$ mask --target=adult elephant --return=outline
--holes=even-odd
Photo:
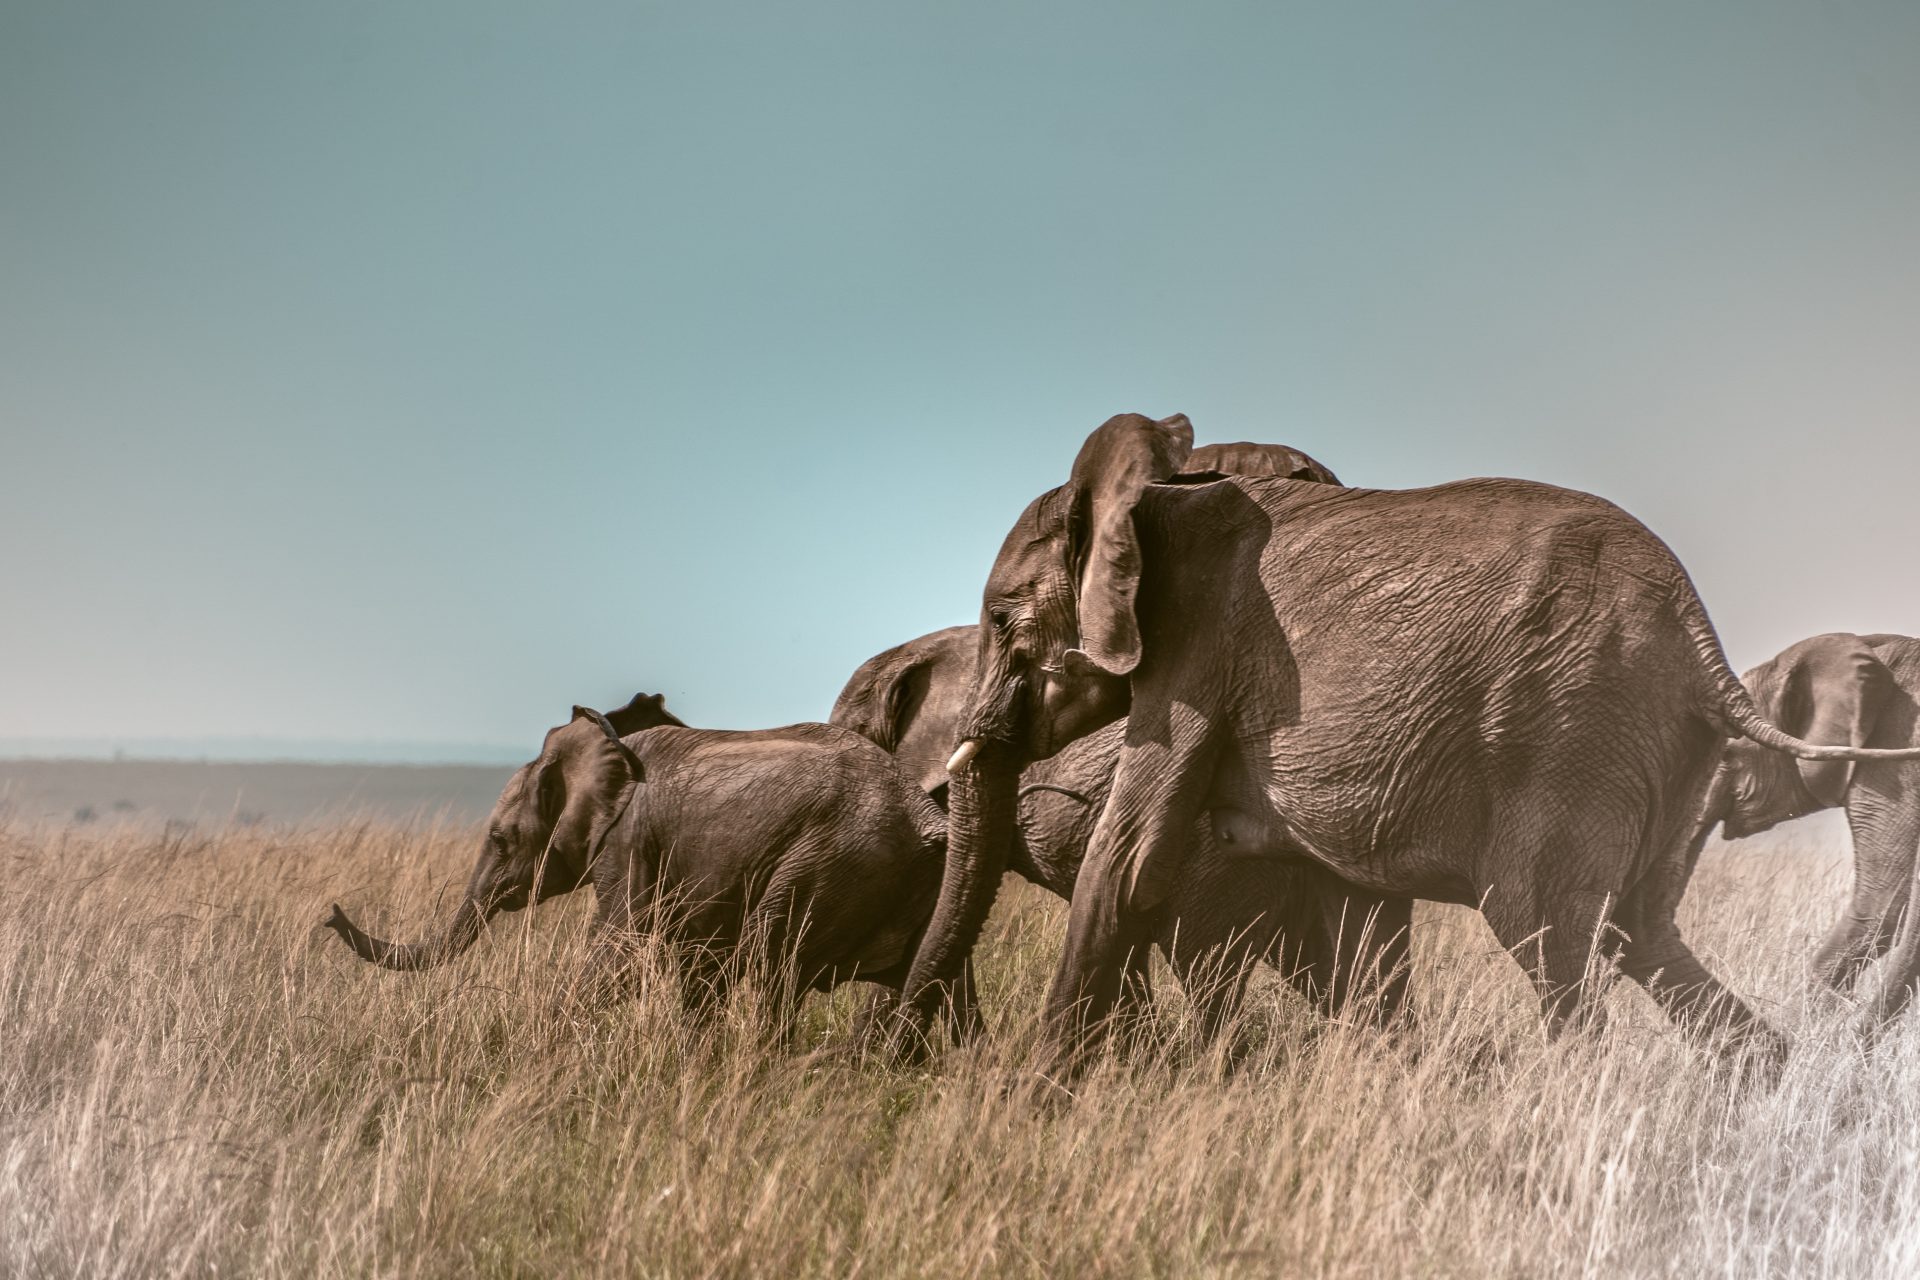
[[[1406,1006],[1411,900],[1367,894],[1305,859],[1234,857],[1232,829],[1216,832],[1203,820],[1192,831],[1186,873],[1153,916],[1147,931],[1190,995],[1204,1037],[1215,1036],[1238,1005],[1253,960],[1266,960],[1323,1012],[1344,1013],[1357,993],[1369,996],[1368,1008],[1379,1021],[1389,1020]],[[854,729],[893,753],[902,769],[944,804],[949,790],[946,768],[974,682],[980,632],[967,624],[931,633],[884,651],[861,665],[836,699],[830,722]],[[1116,722],[1024,770],[1007,869],[1063,897],[1070,898],[1097,818],[1105,802],[1125,730]],[[1238,443],[1196,448],[1184,464],[1188,478],[1235,473],[1339,484],[1332,470],[1288,446]],[[1149,990],[1145,950],[1130,950],[1120,999],[1144,998]]]
[[[1855,865],[1851,902],[1816,953],[1815,970],[1822,980],[1841,990],[1851,989],[1864,967],[1895,945],[1895,928],[1911,902],[1920,830],[1920,770],[1897,762],[1795,761],[1742,740],[1730,744],[1709,793],[1698,842],[1718,824],[1725,839],[1738,839],[1819,810],[1844,807],[1852,837]],[[1920,640],[1901,635],[1830,633],[1800,641],[1741,677],[1759,710],[1787,731],[1812,742],[1883,748],[1920,746]],[[1903,1009],[1920,981],[1920,930],[1908,927],[1869,1015],[1876,1022]]]
[[[1673,917],[1691,871],[1690,837],[1726,737],[1743,735],[1811,760],[1920,756],[1806,744],[1761,717],[1731,671],[1692,584],[1666,545],[1621,509],[1590,495],[1519,480],[1476,480],[1412,491],[1376,491],[1231,476],[1172,484],[1192,445],[1188,421],[1119,415],[1092,433],[1064,484],[1032,502],[1007,536],[985,586],[975,686],[950,772],[949,852],[940,901],[904,987],[906,1016],[922,1021],[973,946],[1009,853],[1021,769],[1125,715],[1119,762],[1075,887],[1068,936],[1046,1009],[1055,1070],[1070,1071],[1113,1004],[1126,953],[1179,882],[1193,824],[1209,814],[1251,851],[1300,852],[1369,892],[1477,905],[1534,979],[1551,1030],[1589,1007],[1588,954],[1597,947],[1689,1029],[1724,1023],[1736,1040],[1782,1054],[1786,1043],[1704,968],[1682,940]]]

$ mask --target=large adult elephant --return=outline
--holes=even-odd
[[[1229,476],[1172,484],[1192,445],[1188,421],[1121,415],[1088,437],[1066,483],[1032,502],[1007,536],[985,586],[975,688],[950,770],[949,851],[941,897],[904,988],[906,1016],[922,1021],[973,946],[1009,854],[1021,769],[1124,715],[1128,718],[1114,780],[1075,886],[1067,939],[1046,1010],[1056,1071],[1071,1071],[1113,1004],[1126,954],[1180,881],[1192,826],[1209,813],[1251,850],[1302,851],[1346,881],[1378,894],[1474,904],[1533,977],[1551,1030],[1591,1007],[1587,957],[1597,947],[1689,1029],[1723,1023],[1735,1040],[1783,1054],[1786,1042],[1708,972],[1683,942],[1673,917],[1692,868],[1689,840],[1726,737],[1741,735],[1813,760],[1916,757],[1803,743],[1761,717],[1731,671],[1691,582],[1664,543],[1622,510],[1598,498],[1533,482],[1482,479],[1411,491],[1378,491]]]
[[[1214,1036],[1238,1005],[1252,961],[1260,958],[1275,966],[1300,993],[1328,1013],[1344,1012],[1355,994],[1368,995],[1371,1013],[1385,1021],[1405,1006],[1412,902],[1365,893],[1305,859],[1233,856],[1231,829],[1216,833],[1204,820],[1192,832],[1186,873],[1154,915],[1148,931],[1193,1002],[1204,1036]],[[944,804],[948,789],[947,766],[974,683],[980,636],[976,625],[964,625],[930,633],[877,654],[858,668],[835,701],[830,721],[861,733],[893,753],[903,770]],[[1116,722],[1026,769],[1008,857],[1009,871],[1069,899],[1119,757],[1125,729]],[[1187,476],[1230,474],[1340,483],[1330,469],[1290,446],[1244,443],[1200,446],[1184,463]],[[1145,950],[1130,951],[1121,999],[1144,996],[1149,989]]]
[[[1895,944],[1895,929],[1913,898],[1916,852],[1920,847],[1920,768],[1884,760],[1865,762],[1792,760],[1743,740],[1730,743],[1709,794],[1698,839],[1702,842],[1716,823],[1726,839],[1738,839],[1819,810],[1844,807],[1852,837],[1855,865],[1851,902],[1816,954],[1815,971],[1824,981],[1842,990],[1851,988],[1864,968]],[[1812,742],[1884,748],[1920,746],[1920,640],[1900,635],[1829,633],[1800,641],[1741,677],[1760,711],[1787,731]],[[1920,976],[1920,930],[1908,927],[1869,1015],[1876,1021],[1898,1012],[1911,999]]]

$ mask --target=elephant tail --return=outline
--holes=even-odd
[[[1809,743],[1784,731],[1759,711],[1744,685],[1733,672],[1718,637],[1690,580],[1686,580],[1682,608],[1683,620],[1700,663],[1698,670],[1705,682],[1704,708],[1716,728],[1730,738],[1747,738],[1764,747],[1808,761],[1920,760],[1920,748],[1886,749]]]

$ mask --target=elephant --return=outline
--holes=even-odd
[[[1235,857],[1204,821],[1194,827],[1186,874],[1148,926],[1152,943],[1168,961],[1193,1003],[1203,1041],[1215,1039],[1240,1002],[1253,959],[1265,959],[1324,1014],[1342,1014],[1357,994],[1369,994],[1374,1020],[1388,1024],[1405,1010],[1412,902],[1379,897],[1345,885],[1310,861]],[[859,667],[836,701],[829,721],[852,729],[894,753],[903,771],[941,799],[947,794],[945,763],[954,743],[965,696],[973,682],[979,631],[971,624],[931,633],[883,652]],[[1089,838],[1106,798],[1124,734],[1116,722],[1025,769],[1007,869],[1063,898],[1071,898]],[[1146,951],[1134,950],[1120,998],[1130,1006],[1150,998]]]
[[[1784,1059],[1787,1041],[1706,970],[1682,939],[1673,916],[1693,867],[1689,840],[1726,738],[1740,735],[1807,760],[1906,759],[1920,754],[1806,744],[1762,717],[1730,669],[1697,592],[1668,547],[1626,512],[1596,496],[1519,479],[1477,479],[1406,491],[1340,488],[1279,478],[1179,474],[1193,444],[1188,419],[1122,414],[1093,431],[1063,484],[1031,502],[1008,533],[983,588],[975,682],[949,768],[948,853],[939,901],[903,987],[902,1032],[918,1028],[975,943],[1010,855],[1022,770],[1124,717],[1118,761],[1074,888],[1067,937],[1047,1002],[1045,1076],[1072,1076],[1105,1032],[1131,950],[1144,944],[1152,912],[1172,899],[1185,873],[1194,824],[1206,816],[1248,856],[1307,857],[1365,892],[1477,906],[1535,983],[1549,1034],[1598,1018],[1593,995],[1611,965],[1643,985],[1681,1027],[1773,1065]]]
[[[1789,760],[1744,740],[1729,743],[1705,804],[1696,844],[1702,844],[1717,824],[1725,839],[1736,840],[1819,810],[1844,807],[1852,837],[1855,871],[1850,904],[1817,951],[1813,967],[1819,979],[1839,990],[1850,990],[1867,965],[1895,946],[1886,981],[1867,1011],[1872,1024],[1894,1015],[1908,1003],[1920,978],[1920,932],[1908,926],[1896,947],[1896,927],[1911,901],[1917,851],[1920,847],[1920,770],[1884,760],[1866,762]],[[1812,742],[1890,748],[1920,745],[1920,640],[1901,635],[1828,633],[1800,641],[1741,677],[1760,711],[1793,734]]]
[[[1355,993],[1370,993],[1375,1020],[1388,1023],[1406,1010],[1412,903],[1363,893],[1306,860],[1232,857],[1232,830],[1216,833],[1203,821],[1193,830],[1189,872],[1151,924],[1152,942],[1168,960],[1195,1007],[1203,1038],[1213,1039],[1238,1005],[1254,957],[1274,965],[1303,996],[1329,1015],[1346,1011]],[[893,753],[903,770],[944,803],[948,782],[946,766],[974,678],[979,628],[970,624],[930,633],[877,654],[856,670],[834,704],[829,721],[858,731]],[[1124,729],[1114,723],[1026,769],[1021,789],[1035,798],[1018,809],[1008,869],[1063,898],[1069,899],[1120,750]],[[1267,475],[1339,485],[1332,470],[1288,446],[1238,443],[1200,446],[1186,459],[1186,474]],[[1149,991],[1145,951],[1133,951],[1122,998],[1144,998]]]
[[[583,707],[547,734],[539,756],[513,774],[497,802],[466,891],[440,936],[428,943],[394,944],[366,934],[335,904],[325,924],[364,960],[395,970],[423,970],[455,958],[473,945],[489,917],[557,897],[591,881],[598,905],[586,969],[575,995],[618,988],[626,977],[638,931],[649,928],[668,940],[682,959],[690,1008],[704,1014],[741,972],[743,943],[759,943],[765,956],[794,959],[791,1013],[800,995],[854,979],[898,987],[937,897],[944,849],[944,816],[932,801],[901,774],[887,754],[856,733],[820,723],[746,732],[688,728],[664,710],[657,697],[640,696],[611,716]],[[977,1018],[964,991],[957,1001],[964,1021]]]

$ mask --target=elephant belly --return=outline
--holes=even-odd
[[[1225,859],[1315,863],[1352,884],[1372,892],[1472,904],[1476,894],[1471,869],[1488,835],[1474,818],[1471,787],[1456,790],[1452,803],[1413,805],[1401,790],[1426,790],[1408,786],[1408,777],[1378,778],[1364,772],[1343,777],[1341,771],[1314,765],[1336,754],[1328,751],[1297,752],[1297,739],[1269,745],[1257,769],[1243,758],[1223,762],[1207,804],[1206,823],[1219,854]],[[1409,811],[1422,821],[1406,820]]]

